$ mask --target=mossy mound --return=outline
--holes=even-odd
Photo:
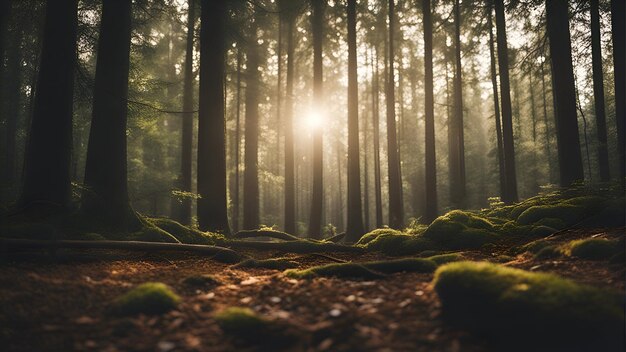
[[[561,257],[563,253],[562,252],[557,246],[555,246],[549,245],[551,246],[544,247],[535,254],[535,258],[538,259],[543,259],[543,260],[556,258]]]
[[[269,259],[263,259],[259,260],[255,259],[248,259],[241,262],[233,266],[233,268],[262,268],[276,270],[283,270],[297,267],[299,264],[293,261],[288,258],[271,258]]]
[[[506,235],[511,236],[528,236],[532,232],[533,226],[531,225],[521,225],[515,221],[512,220],[505,223],[499,227],[499,232]]]
[[[229,307],[215,314],[214,317],[218,325],[225,333],[241,337],[248,335],[262,334],[262,331],[267,329],[270,323],[267,319],[263,318],[250,309],[241,307]]]
[[[117,298],[113,303],[112,309],[115,314],[120,315],[151,314],[162,314],[176,308],[181,298],[173,292],[168,286],[162,283],[154,282],[150,282],[139,285],[125,294]]]
[[[356,244],[359,245],[365,245],[369,243],[377,238],[381,235],[391,235],[395,236],[398,235],[402,235],[404,234],[400,231],[394,229],[388,228],[380,228],[371,231],[362,236]]]
[[[544,226],[558,230],[565,229],[566,225],[561,219],[555,218],[542,218],[533,225],[540,226]]]
[[[480,248],[482,245],[496,241],[498,237],[494,232],[494,225],[487,219],[472,213],[458,210],[454,210],[446,214],[435,219],[424,233],[423,237],[431,240],[446,248],[453,249],[463,249]]]
[[[402,272],[432,273],[436,269],[437,265],[434,261],[428,259],[418,258],[405,258],[383,261],[375,261],[360,263],[337,263],[318,266],[302,270],[292,269],[285,271],[285,275],[292,278],[301,279],[310,279],[316,277],[338,277],[345,278],[364,279],[368,280],[384,278],[386,274],[390,274]]]
[[[221,285],[222,283],[209,274],[199,274],[195,275],[189,276],[180,281],[181,283],[187,287],[200,289],[201,288],[209,288]]]
[[[622,227],[626,225],[626,207],[624,198],[607,200],[604,204],[604,208],[593,215],[584,220],[582,224],[587,227]]]
[[[421,236],[406,235],[398,232],[400,234],[390,233],[384,233],[380,234],[366,244],[362,246],[368,250],[381,252],[387,255],[394,256],[407,255],[414,254],[438,247],[433,242]]]
[[[151,224],[168,233],[175,237],[179,242],[187,244],[198,244],[215,245],[217,241],[224,240],[224,236],[217,234],[207,233],[185,226],[174,220],[166,218],[149,218],[145,220]]]
[[[539,342],[559,345],[562,349],[564,342],[578,343],[582,341],[591,341],[597,350],[607,350],[606,346],[613,347],[622,343],[622,339],[624,316],[622,302],[619,295],[582,285],[550,274],[529,272],[488,263],[458,262],[444,265],[437,270],[433,281],[435,290],[441,299],[444,318],[450,322],[486,335],[491,338],[509,342],[511,338],[521,338],[526,342]]]
[[[577,240],[569,243],[567,247],[567,253],[572,256],[582,259],[595,260],[604,260],[608,259],[619,252],[620,248],[617,241],[598,238],[593,238],[589,239]]]
[[[527,209],[517,218],[517,222],[523,225],[528,225],[533,224],[545,218],[553,218],[561,220],[566,226],[571,226],[581,219],[585,214],[585,208],[580,206],[568,204],[557,204],[555,205],[543,205],[533,206]]]
[[[430,260],[436,263],[438,266],[452,262],[460,261],[464,259],[464,258],[461,254],[457,253],[450,253],[448,254],[441,254],[427,257],[426,259]]]
[[[541,225],[542,226],[537,226],[532,228],[530,232],[530,236],[535,238],[548,236],[558,231],[558,230],[555,229],[550,227]]]
[[[517,254],[525,252],[529,252],[535,254],[539,252],[542,249],[551,245],[552,244],[548,241],[541,239],[540,240],[536,240],[519,247],[515,250],[515,254]]]

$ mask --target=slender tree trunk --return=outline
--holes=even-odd
[[[228,220],[227,199],[225,133],[224,79],[225,63],[225,22],[227,14],[226,1],[204,0],[201,5],[200,62],[200,86],[198,140],[198,192],[201,196],[198,200],[198,220],[200,229],[227,234],[231,232]]]
[[[508,48],[504,7],[503,0],[495,0],[495,7],[497,34],[497,47],[501,89],[500,89],[502,109],[502,134],[503,150],[505,173],[505,184],[506,190],[503,194],[502,200],[508,204],[518,201],[515,160],[514,137],[513,133],[509,73]]]
[[[425,77],[424,81],[425,91],[425,181],[426,185],[425,194],[425,223],[431,223],[438,215],[437,196],[437,183],[436,160],[435,137],[434,114],[433,75],[433,35],[431,5],[431,0],[423,0],[422,5],[424,29],[424,53]]]
[[[395,19],[394,8],[394,0],[389,0],[389,11],[388,9],[389,22],[388,65],[389,69],[388,76],[386,100],[387,112],[388,169],[389,187],[389,225],[393,228],[401,228],[404,224],[402,185],[397,137],[395,111],[395,97],[394,56],[394,23]]]
[[[69,204],[71,192],[70,176],[72,137],[72,112],[74,73],[76,58],[77,12],[77,0],[63,0],[46,7],[45,33],[34,110],[25,157],[23,184],[19,204],[23,206],[31,206],[35,203],[64,208]]]
[[[556,107],[555,111],[556,121],[560,176],[560,185],[566,187],[577,181],[582,181],[584,177],[579,137],[576,107],[576,98],[571,51],[571,44],[569,30],[568,5],[567,1],[559,1],[547,0],[546,5],[547,29],[550,46],[550,51],[552,71],[553,95]]]
[[[309,225],[309,236],[316,238],[321,238],[323,198],[323,149],[322,128],[318,127],[313,132],[313,184],[311,204],[311,213]],[[319,108],[323,106],[322,88],[323,80],[323,62],[322,58],[323,42],[323,28],[325,0],[312,0],[312,25],[313,47],[314,54],[313,63],[313,68],[314,72],[313,77],[314,91],[313,98],[315,107]]]
[[[591,10],[592,54],[594,99],[598,146],[598,163],[601,182],[607,182],[610,178],[608,153],[606,121],[605,104],[602,61],[600,25],[599,0],[590,0]]]
[[[451,137],[451,142],[450,161],[451,165],[450,180],[450,197],[452,206],[458,208],[464,207],[465,197],[466,193],[465,180],[464,133],[463,128],[463,104],[462,81],[461,51],[460,32],[460,24],[461,18],[459,0],[455,0],[454,7],[454,14],[455,32],[454,36],[455,54],[455,64],[454,85],[453,89],[454,93],[454,113],[452,121],[449,125]]]
[[[250,29],[251,36],[248,41],[245,108],[245,128],[244,185],[243,224],[243,229],[255,229],[260,225],[259,207],[258,157],[259,109],[259,57],[258,46],[256,40],[258,26],[257,21],[259,19],[254,19]]]
[[[626,166],[625,159],[626,141],[625,137],[626,119],[626,83],[626,20],[626,3],[622,0],[611,0],[611,13],[613,48],[615,96],[616,107],[615,105],[617,130],[619,166],[620,168],[619,177],[623,187],[626,180]]]
[[[22,104],[22,49],[23,29],[18,25],[11,33],[11,40],[7,46],[5,80],[6,85],[1,100],[0,113],[4,114],[3,118],[5,125],[4,155],[2,169],[2,181],[7,187],[11,187],[17,182],[17,132]],[[0,201],[3,198],[9,200],[0,194]]]
[[[496,134],[497,144],[497,155],[499,172],[500,194],[500,199],[506,199],[506,178],[504,161],[504,154],[502,136],[501,118],[498,94],[496,60],[494,45],[493,25],[492,14],[492,10],[491,6],[488,10],[489,36],[490,58],[490,67],[492,87],[493,91],[494,111]]]
[[[552,159],[551,144],[551,140],[552,134],[549,123],[547,111],[547,92],[545,82],[545,73],[544,66],[545,60],[542,62],[540,67],[541,71],[542,98],[543,117],[545,130],[545,134],[546,155],[548,163],[549,173],[549,182],[554,184],[555,180],[553,169]]]
[[[530,104],[532,124],[532,139],[533,143],[532,154],[532,193],[536,195],[539,191],[539,178],[537,160],[537,122],[536,105],[534,91],[534,80],[533,82],[534,73],[533,66],[532,63],[527,74],[529,80],[529,84]]]
[[[285,232],[293,234],[296,234],[295,215],[295,184],[294,145],[293,118],[294,70],[294,57],[295,53],[294,42],[294,30],[295,16],[291,15],[287,20],[287,63],[285,121],[285,139],[284,143],[285,157],[285,201],[284,210]]]
[[[235,167],[233,205],[234,210],[233,213],[233,231],[239,231],[240,227],[240,181],[240,157],[241,153],[240,149],[241,125],[241,81],[242,59],[242,52],[240,46],[237,49],[237,73],[236,112],[236,126],[234,146],[235,160]]]
[[[358,241],[364,233],[362,214],[362,207],[360,177],[359,142],[358,99],[357,55],[356,30],[356,0],[348,0],[347,8],[348,40],[348,166],[347,170],[348,174],[348,197],[347,208],[348,214],[345,241],[352,243]]]
[[[376,227],[380,229],[383,225],[382,204],[381,175],[380,162],[380,133],[379,110],[380,106],[379,97],[379,55],[378,48],[376,45],[375,56],[372,61],[373,68],[373,79],[372,88],[373,92],[372,97],[372,115],[373,133],[374,155],[374,179],[375,201],[375,209]]]
[[[84,213],[101,221],[105,226],[121,230],[137,229],[140,225],[137,216],[130,206],[127,183],[127,141],[126,137],[128,82],[130,59],[131,23],[131,1],[104,0],[103,2],[94,90],[93,110],[85,170],[85,185],[88,189],[83,195],[82,209]]]
[[[180,186],[182,191],[188,192],[192,192],[192,155],[193,133],[193,120],[194,116],[193,109],[194,105],[193,72],[193,59],[195,24],[195,0],[188,0],[188,7],[187,29],[186,46],[186,52],[184,68],[183,107],[182,121],[181,172]],[[192,200],[186,197],[181,200],[179,207],[177,219],[184,224],[190,224],[192,212]]]

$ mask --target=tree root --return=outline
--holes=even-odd
[[[339,244],[323,242],[315,242],[300,239],[296,241],[276,242],[242,241],[244,240],[231,240],[225,241],[222,245],[234,248],[248,248],[260,250],[275,250],[294,253],[334,252],[361,253],[365,252],[363,248],[343,245]]]
[[[373,279],[384,278],[388,274],[404,272],[433,273],[438,265],[433,261],[428,259],[414,258],[399,259],[383,261],[375,261],[359,263],[342,263],[317,266],[302,270],[291,269],[284,272],[289,277],[299,279],[307,279],[320,276],[325,277],[335,277],[365,279]]]
[[[235,234],[230,237],[230,239],[235,239],[235,240],[247,238],[253,238],[266,237],[278,239],[286,241],[298,241],[302,239],[284,232],[273,230],[241,230]]]
[[[154,252],[163,251],[181,251],[212,255],[215,260],[226,263],[237,263],[244,259],[242,255],[231,249],[217,246],[170,243],[149,242],[135,241],[92,241],[62,240],[37,240],[15,239],[0,239],[0,246],[4,251],[27,249],[56,249],[60,248],[85,249],[107,249]]]

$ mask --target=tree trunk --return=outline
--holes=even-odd
[[[461,51],[460,30],[460,24],[461,18],[459,0],[455,0],[454,7],[454,16],[455,32],[454,36],[455,54],[455,69],[453,90],[454,110],[453,117],[449,125],[450,141],[450,198],[452,207],[463,209],[466,195],[465,176],[464,136],[463,123],[463,104],[462,81]]]
[[[24,34],[23,30],[19,24],[11,33],[11,40],[8,44],[6,56],[6,68],[3,82],[6,84],[1,100],[0,114],[5,114],[0,121],[4,120],[6,137],[4,147],[4,165],[2,165],[2,176],[3,187],[11,188],[17,182],[17,141],[16,139],[22,104],[22,41]],[[0,200],[10,201],[11,197],[5,197],[0,193]]]
[[[70,176],[72,137],[72,123],[74,72],[76,60],[77,10],[77,0],[63,0],[46,7],[45,33],[33,116],[25,155],[23,185],[19,202],[21,206],[32,206],[35,201],[45,205],[65,207],[69,204],[71,192]]]
[[[437,196],[437,183],[436,160],[435,137],[434,114],[433,75],[433,35],[431,5],[431,0],[423,0],[422,5],[424,29],[424,58],[425,76],[424,80],[425,92],[425,184],[425,223],[431,223],[438,215]]]
[[[504,5],[503,0],[495,0],[495,7],[497,34],[497,42],[498,58],[500,78],[500,89],[502,109],[502,134],[503,150],[505,173],[505,191],[501,200],[508,204],[518,201],[515,160],[514,139],[512,121],[512,112],[510,90],[509,72],[508,51]]]
[[[240,229],[240,173],[240,157],[241,153],[240,149],[241,125],[241,81],[242,59],[243,54],[239,46],[237,49],[237,79],[236,106],[236,119],[234,148],[235,158],[234,194],[233,195],[233,231],[239,231]]]
[[[552,183],[556,182],[554,176],[552,158],[551,146],[551,142],[552,132],[551,133],[547,112],[547,100],[546,96],[547,94],[545,82],[545,73],[544,66],[545,60],[542,62],[540,67],[541,71],[542,98],[543,119],[544,121],[545,133],[546,157],[548,162],[549,172],[549,182]]]
[[[494,112],[496,133],[497,145],[497,154],[499,175],[500,191],[500,196],[501,200],[506,199],[506,178],[504,161],[504,154],[502,136],[501,118],[500,111],[497,82],[496,61],[493,30],[492,10],[491,5],[488,10],[489,37],[490,57],[490,68],[494,105]]]
[[[285,139],[284,143],[285,157],[285,197],[284,212],[285,232],[292,234],[296,234],[295,215],[295,182],[294,145],[293,122],[294,67],[295,52],[294,41],[294,33],[295,15],[292,14],[287,20],[287,65],[285,115]]]
[[[201,7],[200,60],[200,86],[198,140],[198,192],[201,196],[198,200],[198,222],[201,230],[229,234],[230,230],[228,219],[227,202],[225,127],[224,87],[225,55],[225,24],[227,13],[226,2],[222,0],[218,1],[204,0]]]
[[[195,26],[195,0],[188,0],[188,7],[187,29],[186,46],[186,52],[184,68],[183,107],[182,121],[181,158],[181,162],[180,187],[182,191],[188,192],[192,192],[192,156],[193,134],[193,123],[194,113],[192,112],[194,107],[193,88],[193,58]],[[190,198],[184,197],[178,207],[177,220],[184,224],[191,224],[192,202]]]
[[[388,50],[388,65],[389,69],[386,95],[387,125],[388,163],[389,193],[389,226],[396,229],[401,228],[404,224],[403,199],[398,146],[395,113],[395,103],[394,50],[394,23],[395,19],[394,8],[394,0],[389,0],[389,7],[388,11],[389,21],[389,29],[388,33],[389,37]]]
[[[362,214],[362,207],[360,177],[359,142],[358,101],[357,53],[356,32],[356,0],[348,0],[347,9],[348,41],[348,166],[347,170],[348,174],[348,192],[347,211],[348,211],[345,241],[350,243],[357,242],[364,233]]]
[[[613,48],[615,96],[616,123],[617,127],[619,167],[620,170],[619,175],[620,181],[623,187],[626,179],[626,166],[625,159],[626,141],[625,137],[626,119],[626,83],[626,72],[625,68],[626,56],[626,3],[622,0],[611,0],[611,13]]]
[[[379,55],[378,48],[376,45],[375,56],[372,61],[373,68],[373,79],[372,88],[373,92],[372,101],[372,115],[373,133],[374,155],[374,179],[375,201],[375,209],[376,227],[380,229],[383,225],[382,204],[381,175],[380,164],[380,140],[379,103]]]
[[[546,5],[547,31],[549,40],[552,71],[553,95],[555,103],[558,155],[560,174],[560,185],[566,187],[577,181],[582,181],[584,177],[580,145],[576,107],[576,98],[571,51],[571,45],[569,29],[568,6],[567,1],[555,1],[547,0]]]
[[[309,236],[316,238],[321,238],[322,213],[323,201],[323,142],[322,135],[323,129],[319,126],[313,132],[313,155],[312,159],[313,175],[313,183],[309,229]],[[323,29],[325,0],[312,0],[312,15],[313,57],[313,79],[314,89],[313,98],[315,107],[319,108],[323,106],[323,63],[322,55],[323,45]]]
[[[251,35],[248,41],[246,84],[245,111],[244,182],[243,227],[248,230],[257,228],[260,224],[259,209],[258,157],[259,110],[259,58],[258,45],[256,41],[257,35],[257,19],[253,19],[250,30]]]

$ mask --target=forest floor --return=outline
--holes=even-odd
[[[238,268],[203,257],[186,253],[142,254],[135,252],[95,250],[63,250],[54,255],[31,252],[12,254],[0,263],[0,345],[4,351],[67,351],[71,350],[128,351],[254,351],[258,350],[321,351],[464,351],[500,350],[479,337],[447,325],[442,319],[440,302],[432,286],[433,274],[399,273],[371,281],[321,277],[308,280],[291,279],[276,269]],[[505,266],[540,272],[551,272],[578,282],[624,292],[626,269],[623,263],[615,265],[606,261],[593,261],[564,257],[541,260],[528,253],[510,257],[509,249],[520,243],[506,243],[486,250],[463,251],[462,256],[468,260],[497,262]],[[109,313],[112,301],[133,287],[144,282],[163,282],[171,287],[183,299],[176,309],[162,315],[119,317]],[[223,332],[214,318],[215,313],[232,306],[250,308],[261,316],[280,324],[280,336],[292,336],[291,342],[279,346],[279,341],[268,336],[248,336],[244,339]],[[334,262],[330,258],[315,254],[293,254],[281,252],[249,250],[243,253],[258,259],[288,257],[302,268]],[[570,230],[558,233],[549,239],[556,244],[579,238],[620,236],[624,233],[623,229]],[[192,288],[182,282],[185,277],[208,273],[220,283],[212,287]],[[364,254],[324,253],[336,259],[358,262],[389,258],[373,252]]]

